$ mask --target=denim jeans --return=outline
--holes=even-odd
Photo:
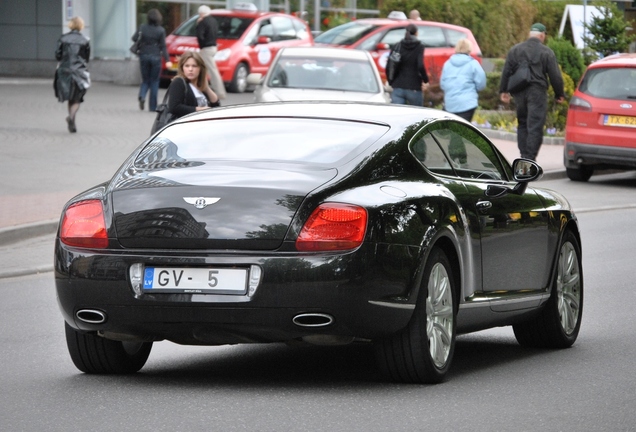
[[[150,90],[149,105],[149,110],[152,111],[156,110],[157,104],[158,92],[160,80],[161,65],[161,56],[147,55],[140,55],[140,64],[142,80],[139,92],[139,98],[145,100],[148,90]]]
[[[391,102],[395,104],[405,104],[417,106],[423,106],[423,94],[421,90],[413,90],[398,88],[394,88],[391,94]]]

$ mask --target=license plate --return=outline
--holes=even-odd
[[[636,117],[624,116],[609,115],[605,115],[603,124],[609,126],[614,126],[631,127],[636,128]]]
[[[157,267],[146,267],[144,271],[144,279],[143,288],[147,291],[181,293],[222,294],[245,295],[247,291],[247,269],[209,268],[179,268]]]

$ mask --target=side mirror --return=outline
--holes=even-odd
[[[260,73],[249,73],[246,79],[248,85],[256,86],[262,84],[263,79],[263,75]]]
[[[267,44],[271,42],[271,38],[270,38],[266,36],[258,36],[256,43],[257,44]]]
[[[491,198],[496,198],[504,196],[510,193],[520,195],[525,192],[528,182],[537,180],[541,178],[543,174],[542,168],[534,161],[527,159],[519,158],[514,161],[512,166],[513,170],[513,179],[518,182],[513,188],[503,185],[489,185],[486,190],[485,195]]]
[[[541,178],[543,174],[543,169],[534,161],[527,159],[520,158],[513,161],[513,167],[512,165],[514,179],[518,182],[528,182],[537,180]]]
[[[375,50],[389,50],[390,48],[389,44],[385,43],[379,43],[375,45]]]

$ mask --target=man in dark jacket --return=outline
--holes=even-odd
[[[199,17],[197,21],[196,29],[196,33],[201,55],[204,60],[210,76],[211,86],[213,90],[220,99],[224,99],[226,95],[225,87],[215,62],[214,57],[217,51],[217,45],[218,23],[211,13],[211,9],[205,5],[201,5],[198,10]]]
[[[423,106],[423,92],[428,86],[429,79],[423,63],[424,47],[417,37],[418,31],[416,25],[410,24],[406,27],[405,38],[399,42],[399,48],[400,60],[396,68],[395,76],[389,81],[389,85],[392,87],[391,98],[392,103],[401,104],[406,104],[418,106]],[[387,71],[392,60],[390,55],[387,65]],[[394,50],[399,50],[394,47]]]
[[[501,101],[508,104],[511,96],[509,85],[510,78],[523,62],[527,62],[530,72],[530,78],[525,88],[512,90],[512,96],[515,102],[518,125],[517,136],[518,146],[522,158],[536,160],[543,138],[543,131],[546,119],[548,104],[547,96],[548,82],[552,85],[557,103],[562,103],[564,99],[564,82],[554,52],[543,44],[546,36],[546,27],[540,23],[536,23],[532,26],[527,40],[514,46],[508,53],[501,78],[499,91]]]

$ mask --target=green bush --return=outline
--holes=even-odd
[[[491,72],[486,74],[487,79],[487,83],[486,88],[479,93],[479,105],[482,109],[487,110],[499,110],[501,103],[499,97],[499,86],[501,78],[501,72]]]
[[[546,45],[554,51],[558,62],[564,72],[571,78],[574,83],[578,83],[586,67],[583,56],[579,50],[568,40],[561,38],[550,38]]]

